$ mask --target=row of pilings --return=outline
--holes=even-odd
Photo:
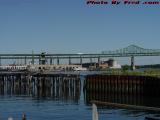
[[[116,75],[87,75],[86,78],[84,85],[85,90],[85,97],[86,103],[88,103],[92,100],[106,101],[108,102],[121,103],[139,105],[158,104],[153,102],[156,101],[159,99],[160,95],[160,78],[155,77],[143,76],[134,76]],[[150,102],[152,101],[153,103]]]
[[[3,95],[24,95],[39,98],[43,97],[44,98],[49,98],[65,100],[71,100],[77,102],[79,101],[81,92],[81,81],[84,81],[82,82],[84,89],[84,100],[88,103],[92,100],[106,101],[110,102],[130,104],[134,104],[143,105],[150,104],[152,100],[152,103],[156,105],[158,104],[151,98],[158,97],[160,96],[160,78],[144,76],[140,76],[106,75],[87,75],[84,80],[80,80],[80,75],[72,74],[69,75],[65,74],[36,74],[32,75],[28,74],[1,74],[0,77],[0,94]],[[156,98],[156,102],[158,100],[160,100]]]
[[[24,95],[36,97],[44,97],[61,99],[66,100],[73,100],[78,101],[80,96],[80,90],[81,86],[80,77],[76,75],[67,75],[63,74],[51,75],[38,74],[34,75],[14,74],[10,75],[8,74],[6,75],[0,75],[0,94],[3,95]]]

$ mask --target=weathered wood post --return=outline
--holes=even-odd
[[[55,78],[56,77],[52,76],[52,96],[55,97]]]

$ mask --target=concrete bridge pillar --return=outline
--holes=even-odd
[[[39,56],[39,66],[41,64],[41,60]],[[33,63],[32,64],[34,65]],[[33,62],[33,61],[32,61]]]
[[[100,64],[100,57],[98,57],[98,64]]]
[[[52,56],[50,59],[50,65],[52,65]]]
[[[34,64],[34,57],[32,57],[32,62],[31,62],[33,66]]]
[[[59,58],[57,58],[57,65],[59,65]]]
[[[80,65],[82,65],[83,64],[82,57],[80,57]]]
[[[94,62],[92,61],[92,57],[90,57],[90,63]]]
[[[34,65],[34,52],[32,50],[32,59],[31,64]]]
[[[25,66],[27,63],[27,59],[25,55],[24,62]]]
[[[52,60],[52,64],[54,65],[55,64],[54,57]]]
[[[2,65],[1,60],[1,55],[0,58],[0,67]]]
[[[135,70],[135,65],[134,56],[131,56],[131,69],[134,70]]]
[[[71,58],[69,56],[69,65],[71,65]]]

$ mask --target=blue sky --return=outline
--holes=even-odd
[[[160,5],[124,5],[122,4],[117,6],[109,5],[87,5],[85,0],[0,0],[0,53],[29,53],[33,50],[37,52],[45,51],[49,53],[75,53],[79,52],[92,53],[98,53],[104,50],[112,50],[125,47],[131,44],[135,44],[145,48],[159,48],[160,41],[159,36],[160,22]]]
[[[38,52],[44,50],[48,52],[54,53],[81,52],[99,52],[103,50],[110,50],[120,48],[127,46],[131,44],[136,44],[146,48],[159,48],[159,42],[160,14],[160,5],[121,5],[117,6],[109,5],[100,5],[90,6],[86,5],[85,0],[0,0],[0,39],[1,45],[0,49],[1,53],[4,52],[14,52],[12,53],[26,52],[27,53],[33,50]]]

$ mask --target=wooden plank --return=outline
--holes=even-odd
[[[125,104],[113,103],[109,102],[105,102],[93,100],[92,99],[91,103],[94,103],[98,105],[104,105],[108,106],[121,108],[128,109],[142,110],[145,111],[157,112],[160,113],[160,108],[154,107],[141,106],[131,105]]]

